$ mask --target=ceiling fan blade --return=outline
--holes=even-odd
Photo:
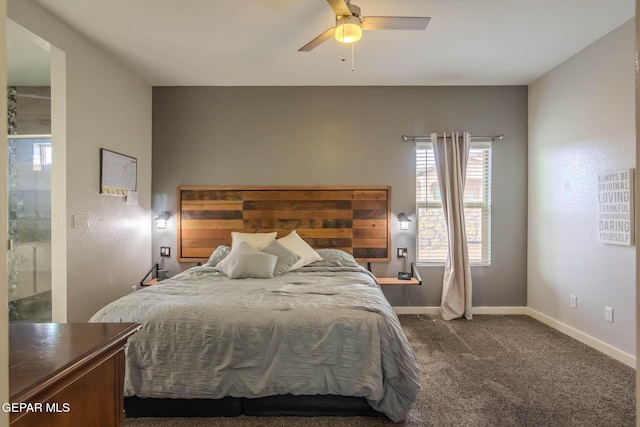
[[[335,27],[332,27],[327,30],[299,49],[297,50],[301,52],[306,52],[310,51],[327,40],[333,37],[335,31]]]
[[[380,16],[368,16],[362,18],[362,30],[425,30],[431,18],[429,17],[402,17]]]
[[[352,14],[347,4],[344,0],[327,0],[327,1],[337,16],[349,16]]]

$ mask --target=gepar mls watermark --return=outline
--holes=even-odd
[[[71,411],[71,407],[70,403],[66,402],[16,402],[12,403],[3,403],[0,407],[1,411],[7,413],[67,413]]]

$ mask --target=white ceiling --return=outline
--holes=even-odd
[[[296,50],[335,24],[335,15],[325,0],[107,0],[34,0],[39,4],[92,40],[154,86],[172,85],[275,86],[324,85],[513,85],[528,84],[593,42],[635,16],[634,0],[355,0],[365,16],[430,16],[431,21],[425,31],[367,31],[355,46],[355,71],[351,73],[351,52],[332,39],[307,54]],[[342,63],[343,50],[347,60]]]

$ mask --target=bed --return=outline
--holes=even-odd
[[[420,388],[415,358],[397,318],[372,274],[351,255],[365,244],[388,245],[371,239],[345,241],[354,229],[340,230],[341,238],[324,237],[328,243],[341,243],[343,248],[318,248],[314,251],[318,257],[296,268],[287,269],[303,261],[299,255],[273,277],[261,277],[255,270],[263,261],[237,254],[242,250],[258,252],[263,260],[272,246],[291,241],[290,237],[307,242],[294,231],[277,228],[268,247],[236,242],[231,236],[267,235],[268,229],[228,229],[229,239],[200,242],[211,256],[203,259],[204,265],[193,267],[159,284],[130,294],[104,307],[91,318],[91,322],[139,322],[143,328],[128,341],[125,386],[128,415],[333,415],[382,414],[394,421],[403,421],[416,399]],[[242,265],[252,273],[233,279],[241,263],[234,264],[235,272],[221,267],[232,259],[252,260]],[[275,271],[286,257],[281,255],[273,260]],[[372,253],[388,256],[386,245],[383,252],[377,247]],[[219,190],[206,189],[207,198]],[[181,209],[181,220],[188,221],[186,213]],[[203,203],[209,207],[227,204]],[[200,217],[198,227],[207,227]],[[315,232],[302,228],[300,234]],[[325,228],[321,235],[331,235]],[[220,192],[215,197],[228,197]],[[203,252],[191,252],[199,257]]]

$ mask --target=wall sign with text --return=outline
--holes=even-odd
[[[630,246],[634,245],[634,169],[624,169],[598,175],[598,241],[603,243]]]

